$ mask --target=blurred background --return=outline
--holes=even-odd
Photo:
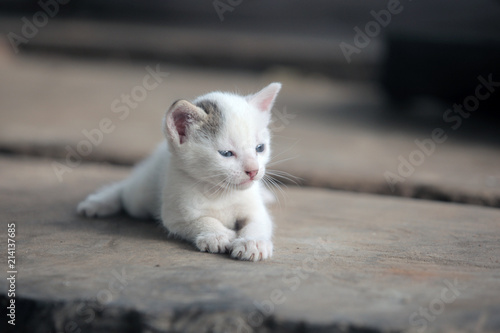
[[[190,99],[213,90],[228,90],[246,94],[254,92],[273,81],[283,82],[283,88],[273,113],[275,142],[273,167],[297,176],[301,185],[494,206],[500,207],[500,163],[498,126],[500,97],[500,0],[461,1],[453,0],[328,1],[256,0],[160,1],[0,0],[0,152],[4,154],[26,154],[59,161],[70,169],[53,173],[62,181],[71,175],[71,169],[86,161],[131,165],[147,155],[161,139],[161,117],[172,102],[180,98]]]

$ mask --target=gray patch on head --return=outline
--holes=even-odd
[[[215,138],[221,130],[224,123],[224,116],[222,112],[218,106],[214,101],[207,100],[203,100],[196,103],[196,106],[202,109],[207,114],[206,118],[200,126],[199,130],[207,139]]]

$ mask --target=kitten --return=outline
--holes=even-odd
[[[139,218],[159,218],[170,233],[193,243],[199,250],[214,253],[230,253],[233,258],[255,261],[271,258],[273,250],[272,238],[273,224],[265,206],[272,195],[265,188],[261,181],[266,171],[266,165],[270,157],[270,132],[268,127],[274,102],[281,87],[281,83],[272,83],[257,93],[249,96],[241,96],[229,93],[213,92],[197,98],[192,102],[181,100],[175,102],[166,113],[163,123],[163,129],[166,140],[153,154],[136,167],[129,178],[102,189],[89,196],[77,206],[78,213],[90,217],[102,217],[116,214],[122,209],[132,216]]]

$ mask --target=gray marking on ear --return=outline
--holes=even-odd
[[[203,122],[200,127],[199,131],[203,133],[205,137],[209,138],[215,138],[221,130],[224,123],[224,116],[218,106],[214,101],[208,100],[203,100],[196,103],[196,106],[202,109],[207,114],[207,118]]]

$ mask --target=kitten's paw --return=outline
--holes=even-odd
[[[218,253],[224,253],[229,252],[231,248],[231,244],[237,234],[231,230],[226,233],[210,233],[202,234],[197,237],[195,242],[196,246],[199,250],[203,252]]]
[[[103,217],[112,215],[116,213],[120,210],[120,207],[115,204],[104,203],[99,201],[89,200],[88,199],[79,203],[77,207],[77,214],[87,217]]]
[[[271,241],[263,240],[254,240],[242,238],[238,238],[233,242],[232,246],[231,257],[236,259],[254,261],[265,260],[271,257],[273,252],[273,245]]]

